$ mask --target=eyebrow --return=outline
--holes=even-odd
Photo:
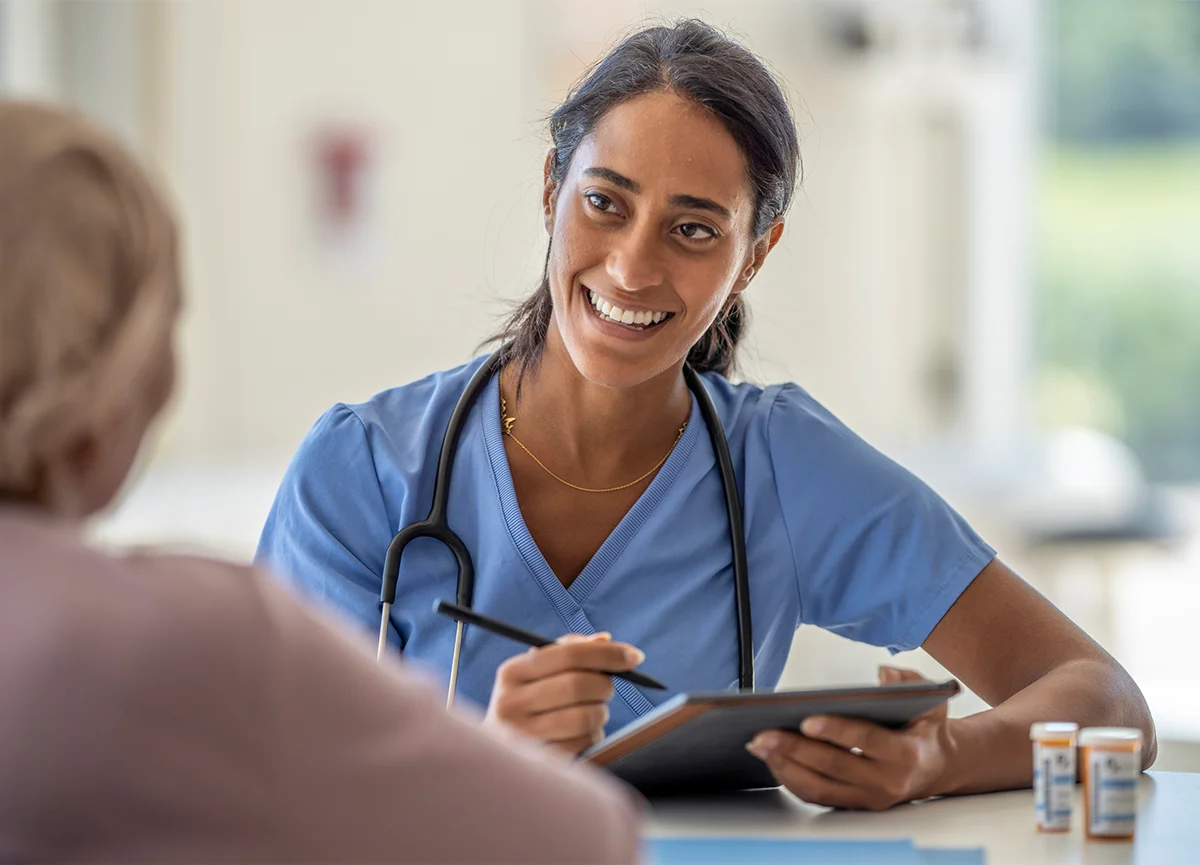
[[[717,214],[727,219],[732,219],[732,215],[728,208],[709,198],[683,194],[673,196],[668,200],[671,205],[685,208],[709,211]],[[608,181],[619,187],[635,194],[640,193],[641,187],[636,181],[612,169],[598,166],[585,168],[583,175],[598,177]]]
[[[727,219],[732,219],[732,214],[727,208],[711,199],[689,195],[676,195],[671,197],[670,201],[672,205],[689,209],[702,210],[713,212]]]

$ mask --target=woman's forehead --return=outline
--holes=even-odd
[[[573,158],[572,172],[581,175],[590,168],[601,167],[614,171],[634,181],[644,193],[656,198],[682,194],[714,199],[736,215],[753,207],[753,196],[745,159],[738,145],[718,119],[704,109],[669,92],[655,92],[636,97],[612,108],[581,143]]]

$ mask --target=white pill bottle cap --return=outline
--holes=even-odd
[[[1143,739],[1142,730],[1135,728],[1107,727],[1084,728],[1079,735],[1079,743],[1081,747],[1097,746],[1122,747],[1127,748],[1133,745],[1141,746]]]
[[[1078,724],[1071,722],[1039,722],[1031,725],[1030,732],[1031,740],[1074,738],[1079,728]]]

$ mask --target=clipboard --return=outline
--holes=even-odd
[[[579,756],[607,770],[646,795],[705,794],[776,787],[780,786],[763,762],[746,751],[744,746],[760,732],[770,729],[797,731],[804,718],[815,715],[831,715],[867,720],[897,730],[961,692],[956,680],[938,683],[926,682],[830,689],[745,693],[718,692],[677,695],[646,715],[625,726]]]

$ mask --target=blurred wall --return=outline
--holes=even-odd
[[[428,371],[462,362],[496,322],[498,286],[532,282],[537,234],[536,190],[543,149],[529,125],[525,22],[504,4],[479,4],[468,17],[451,5],[380,2],[345,4],[322,2],[226,2],[171,4],[164,74],[171,83],[164,120],[167,140],[160,156],[176,188],[187,224],[192,278],[184,369],[186,386],[165,447],[177,458],[288,453],[319,412],[336,400],[354,401]],[[367,131],[377,168],[373,184],[375,250],[344,263],[326,254],[315,221],[317,135],[333,124],[352,124]]]
[[[686,3],[478,3],[463,7],[378,0],[216,0],[163,5],[153,34],[162,85],[151,149],[179,197],[189,239],[191,302],[184,337],[184,392],[167,431],[161,456],[174,460],[285,457],[322,409],[469,359],[479,341],[495,329],[506,302],[534,286],[546,245],[537,207],[546,142],[542,119],[590,61],[635,25],[696,10]],[[733,31],[777,67],[798,110],[806,177],[783,241],[752,289],[753,324],[743,372],[752,380],[797,379],[865,434],[883,444],[990,436],[1006,441],[1021,416],[1024,334],[1020,229],[992,222],[980,247],[977,215],[997,209],[966,190],[975,178],[996,174],[981,159],[1005,161],[1003,197],[1024,168],[1009,145],[1026,131],[1000,124],[982,148],[981,123],[1006,104],[1024,108],[1021,72],[1010,53],[966,53],[935,2],[904,4],[922,14],[889,15],[885,4],[873,4],[871,45],[839,41],[829,3],[722,2],[708,3],[702,17]],[[315,223],[316,136],[340,124],[363,130],[373,158],[369,204],[373,214],[367,251],[337,258],[320,242]],[[979,282],[990,281],[991,310],[979,309]],[[980,272],[988,248],[1006,250]]]

